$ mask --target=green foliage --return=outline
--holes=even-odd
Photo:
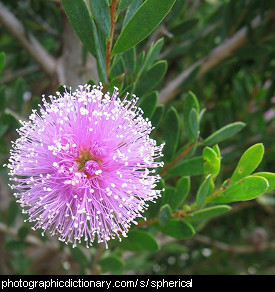
[[[211,200],[211,202],[218,203],[226,203],[238,201],[245,201],[254,199],[259,196],[263,194],[267,191],[269,185],[268,181],[264,178],[259,176],[248,176],[234,184],[232,186],[226,187],[219,192],[215,198]]]
[[[76,2],[71,0],[61,0],[62,4],[67,15],[79,38],[87,49],[97,60],[97,65],[98,73],[102,81],[102,82],[106,82],[107,77],[106,74],[106,68],[105,59],[103,51],[103,44],[100,38],[100,31],[97,30],[94,20],[92,17],[87,5],[85,1],[81,0]],[[97,16],[100,10],[101,14],[106,12],[106,9],[103,9],[102,1],[96,1],[97,5],[93,4],[93,7],[95,10]],[[104,20],[104,26],[101,20],[100,27],[106,35],[108,28],[106,28],[106,23]]]
[[[94,23],[85,0],[76,1],[68,0],[62,0],[61,2],[68,17],[78,36],[88,50],[95,56],[97,56],[97,44],[94,32],[95,30]]]
[[[112,256],[107,256],[101,259],[99,263],[101,267],[103,273],[108,272],[116,272],[124,267],[124,262],[119,257],[115,255],[110,255]]]
[[[182,162],[177,164],[167,171],[167,175],[172,176],[172,175],[187,176],[192,176],[199,175],[203,174],[204,171],[203,166],[204,161],[202,157],[200,156],[196,157],[194,157],[190,159],[185,160]]]
[[[227,205],[216,205],[218,206],[214,206],[206,208],[193,212],[191,217],[186,217],[184,220],[188,222],[196,221],[207,220],[214,217],[218,216],[227,212],[231,209],[231,207]]]
[[[163,150],[164,155],[169,159],[173,156],[177,148],[178,141],[179,137],[180,126],[179,125],[179,119],[178,114],[175,108],[171,107],[167,112],[164,118],[164,126],[165,124],[163,131],[163,138],[165,142],[165,146]]]
[[[109,38],[110,36],[111,24],[111,19],[108,5],[107,0],[91,0],[90,3],[90,5],[93,17],[99,28],[104,34],[106,38]]]
[[[201,145],[213,145],[219,143],[224,140],[236,134],[244,128],[245,124],[241,122],[236,122],[227,125],[218,130],[202,141]]]
[[[116,42],[113,50],[113,54],[117,54],[126,51],[136,45],[149,35],[160,23],[170,10],[175,2],[175,0],[162,0],[161,2],[157,0],[146,0],[129,20],[126,25],[123,29]],[[158,13],[153,13],[157,7]],[[144,25],[144,19],[146,19],[146,25]]]
[[[57,252],[64,253],[66,261],[56,270],[75,273],[90,273],[98,264],[100,273],[125,274],[129,272],[153,274],[224,273],[228,274],[249,273],[250,266],[261,273],[275,273],[274,256],[266,241],[262,252],[252,245],[246,250],[260,252],[258,257],[250,255],[234,255],[234,246],[250,244],[248,234],[260,226],[268,232],[268,238],[274,241],[274,223],[273,216],[275,203],[274,194],[275,187],[274,104],[274,37],[271,25],[273,6],[265,1],[197,1],[121,0],[116,2],[115,18],[111,20],[110,7],[112,0],[80,1],[60,0],[69,20],[84,47],[80,68],[85,62],[88,53],[96,59],[98,76],[106,91],[112,92],[114,86],[118,87],[121,98],[135,94],[140,98],[137,104],[143,111],[143,117],[150,119],[154,128],[151,135],[159,144],[165,143],[162,159],[165,163],[164,168],[159,170],[161,181],[155,188],[163,189],[161,198],[149,204],[143,218],[138,218],[136,226],[132,225],[127,237],[110,241],[109,249],[98,259],[99,245],[88,251],[81,246],[67,248],[61,243]],[[2,165],[6,162],[11,141],[16,137],[15,129],[20,126],[19,119],[26,118],[41,100],[40,95],[46,91],[55,92],[57,74],[46,76],[38,69],[33,73],[22,73],[22,69],[33,67],[33,61],[1,26],[0,79],[0,154]],[[33,34],[43,47],[58,60],[62,54],[62,13],[53,1],[9,1],[8,6],[24,25],[26,35]],[[48,247],[49,240],[47,236],[39,238],[23,223],[12,236],[13,227],[21,220],[18,204],[13,200],[1,206],[0,219],[11,231],[5,238],[2,252],[7,254],[8,261],[5,268],[12,273],[35,273],[35,265],[29,265],[37,259],[30,259],[26,249],[34,246],[30,238],[37,237],[41,246]],[[220,44],[225,51],[227,41],[242,28],[247,28],[247,40],[237,49],[231,51],[213,67],[208,61],[215,61],[221,56],[215,53]],[[163,102],[163,90],[168,88],[172,81],[185,74],[186,78],[174,91],[171,101]],[[2,181],[9,183],[4,169],[1,173],[1,191],[5,192]],[[199,245],[198,237],[192,238],[197,233],[206,237],[203,247]],[[110,54],[110,67],[106,62],[108,44],[112,44]],[[255,28],[253,22],[260,14],[262,21]],[[111,25],[115,25],[114,36],[111,41]],[[25,96],[27,90],[33,94],[29,100]],[[234,213],[232,206],[245,210]],[[98,83],[90,78],[86,82],[93,85]],[[6,82],[12,72],[15,77]],[[219,246],[223,246],[223,253],[218,252]],[[226,245],[233,247],[226,253]],[[47,258],[56,257],[48,253]],[[207,248],[210,255],[204,255]],[[210,67],[205,68],[205,61]],[[173,257],[176,264],[171,264]],[[79,73],[76,67],[75,74]]]
[[[195,234],[195,232],[194,228],[190,224],[186,222],[181,219],[170,219],[168,223],[166,225],[164,230],[163,231],[168,235],[175,238],[183,240],[187,239],[191,237]]]
[[[255,144],[247,150],[245,152],[242,156],[230,180],[230,184],[232,184],[251,174],[258,166],[260,163],[263,157],[264,153],[264,148],[262,144]]]
[[[159,250],[159,246],[157,242],[154,237],[147,232],[140,230],[133,230],[128,233],[127,238],[123,239],[121,245],[121,247],[127,250],[138,251],[145,250],[151,252],[155,252]]]

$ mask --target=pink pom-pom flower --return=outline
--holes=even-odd
[[[161,196],[161,191],[155,189],[156,185],[160,178],[155,169],[164,165],[160,160],[163,145],[157,146],[156,141],[148,136],[153,129],[150,120],[142,118],[142,110],[136,106],[137,98],[133,95],[131,100],[119,98],[116,87],[113,94],[103,94],[101,86],[91,87],[87,85],[81,86],[74,92],[57,93],[56,96],[49,96],[49,102],[43,97],[43,106],[40,106],[40,115],[34,109],[29,122],[21,122],[22,126],[18,131],[20,136],[13,145],[7,166],[10,170],[11,188],[16,190],[15,195],[22,207],[24,213],[28,214],[28,221],[35,222],[34,229],[42,228],[44,232],[50,230],[51,235],[59,234],[59,239],[67,243],[72,242],[74,247],[83,238],[88,248],[97,237],[98,242],[105,242],[106,246],[108,240],[122,236],[126,237],[131,223],[137,224],[136,218],[144,218],[143,213],[148,207],[148,202],[153,201]]]

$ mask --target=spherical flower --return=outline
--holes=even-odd
[[[40,106],[40,114],[34,109],[29,122],[21,122],[22,126],[18,131],[20,136],[13,144],[9,161],[7,165],[10,171],[11,188],[17,190],[15,194],[25,213],[29,215],[27,220],[35,223],[33,229],[43,228],[42,235],[48,229],[52,235],[59,234],[59,239],[67,243],[72,242],[74,247],[83,238],[88,248],[97,237],[98,242],[105,242],[107,248],[107,241],[115,237],[126,236],[132,222],[137,225],[136,218],[144,218],[143,213],[148,207],[148,202],[153,201],[161,195],[159,190],[154,189],[160,178],[155,169],[164,165],[159,159],[162,155],[163,145],[157,146],[156,141],[149,137],[152,127],[151,122],[142,117],[142,110],[136,106],[137,99],[134,95],[131,99],[120,99],[116,87],[112,95],[103,93],[101,85],[92,87],[86,85],[80,87],[74,92],[66,92],[62,95],[58,91],[56,96],[49,96],[49,101],[43,96],[43,106]]]

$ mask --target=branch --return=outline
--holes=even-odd
[[[46,249],[58,251],[59,249],[59,247],[54,245],[50,245],[45,243],[36,237],[32,235],[27,235],[27,236],[24,240],[24,242],[39,247],[43,247],[41,248]],[[10,235],[16,239],[18,239],[17,232],[17,230],[6,225],[0,222],[0,232],[5,233]]]
[[[111,52],[113,39],[115,24],[115,15],[117,3],[117,1],[113,0],[109,8],[110,10],[111,26],[110,37],[107,41],[106,48],[106,55],[105,59],[106,63],[106,69],[107,79],[109,74],[109,70],[111,59]]]
[[[26,35],[26,33],[23,26],[17,18],[0,2],[0,22],[3,26],[22,46],[35,60],[46,74],[52,76],[55,74],[56,70],[55,60],[41,45],[32,35]]]
[[[196,77],[200,77],[221,61],[227,58],[233,54],[235,50],[242,46],[248,39],[248,27],[244,27],[241,29],[231,37],[226,39],[221,45],[215,48],[206,56],[202,58],[189,67],[188,69],[184,71],[174,79],[167,84],[164,89],[160,92],[159,99],[159,103],[164,104],[171,100],[179,91],[178,87],[191,75],[194,70],[200,66],[200,69]],[[261,22],[260,16],[258,16],[251,22],[251,28],[255,29]]]
[[[260,252],[266,250],[275,250],[275,242],[273,241],[267,243],[259,248],[256,247],[258,246],[253,245],[233,246],[227,244],[222,242],[210,239],[209,237],[198,234],[197,234],[190,240],[194,240],[196,241],[210,246],[219,250],[234,254],[252,254],[258,252]]]

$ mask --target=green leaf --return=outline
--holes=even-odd
[[[165,205],[166,204],[170,204],[170,201],[174,193],[174,187],[168,186],[170,187],[165,187],[165,189],[162,193],[162,196],[160,200],[161,200],[161,206]]]
[[[203,204],[205,200],[209,193],[209,190],[211,178],[211,174],[209,174],[203,181],[200,186],[198,192],[197,191],[196,202],[197,208],[200,208]]]
[[[269,192],[275,189],[275,173],[267,172],[256,172],[258,173],[254,173],[253,175],[263,177],[269,182],[269,186],[266,192]]]
[[[111,21],[110,12],[108,4],[106,0],[90,0],[90,5],[92,12],[93,17],[99,28],[104,34],[105,37],[109,39],[111,26]]]
[[[217,205],[219,206],[215,206],[211,207],[196,211],[197,212],[192,213],[192,216],[190,217],[185,217],[184,220],[188,222],[203,220],[206,220],[220,215],[230,210],[231,208],[230,206],[224,205]]]
[[[133,249],[134,248],[137,250],[145,250],[151,252],[155,252],[159,250],[159,246],[157,242],[152,235],[145,231],[139,230],[131,230],[133,231],[129,231],[127,235],[128,237],[123,239],[121,243],[126,242],[130,243]]]
[[[99,78],[102,82],[106,83],[107,81],[106,64],[105,57],[105,42],[104,44],[105,39],[102,36],[101,32],[97,30],[97,28],[95,24],[93,26],[93,29],[94,37],[96,44],[97,48],[96,51],[96,55],[95,55],[97,63],[97,69]],[[91,20],[94,24],[94,22],[93,19]]]
[[[154,91],[142,98],[138,106],[141,107],[144,113],[143,112],[143,117],[151,119],[152,115],[153,115],[157,105],[158,101],[158,92],[156,91]]]
[[[179,207],[182,205],[189,193],[190,189],[190,177],[188,177],[182,176],[178,181],[173,195],[170,200],[170,204],[173,211],[174,211]]]
[[[162,48],[164,43],[164,39],[162,38],[155,43],[153,43],[151,44],[145,59],[141,69],[140,68],[139,75],[140,75],[150,67],[156,60]]]
[[[153,89],[160,83],[164,76],[167,70],[167,62],[165,61],[158,61],[152,66],[144,74],[140,79],[137,84],[136,91],[136,95],[141,97],[142,96],[147,93]]]
[[[74,260],[78,263],[83,267],[88,267],[90,265],[90,261],[89,260],[84,253],[79,247],[73,247],[75,248],[70,247],[71,254]]]
[[[117,10],[117,15],[127,8],[135,1],[137,0],[120,0],[119,3]]]
[[[216,203],[227,203],[239,201],[245,201],[254,199],[263,194],[267,191],[269,185],[267,180],[263,177],[257,176],[248,176],[233,185],[226,188],[219,193],[218,196],[211,200],[211,202]]]
[[[166,158],[166,160],[170,160],[174,154],[177,148],[178,144],[180,127],[178,114],[175,108],[171,107],[167,112],[164,118],[163,137],[165,144],[163,151],[163,153]]]
[[[193,117],[194,114],[193,113],[191,118],[191,112],[193,108],[197,114],[198,116],[199,110],[199,104],[197,99],[195,95],[191,92],[189,92],[185,99],[184,104],[183,112],[184,116],[184,129],[186,133],[188,141],[192,141],[192,140],[194,136],[193,132],[194,130],[193,125],[191,124]]]
[[[259,143],[252,146],[244,152],[244,153],[239,161],[237,166],[230,180],[230,184],[233,184],[243,178],[249,175],[257,168],[263,157],[264,153],[264,148],[263,144]]]
[[[161,207],[160,212],[158,219],[158,223],[163,227],[165,227],[169,221],[172,213],[171,207],[167,204],[165,204],[165,205]]]
[[[27,236],[29,232],[30,228],[24,225],[22,226],[18,229],[18,230],[17,234],[20,240],[24,240]]]
[[[132,47],[136,45],[149,35],[161,22],[168,13],[174,4],[176,0],[161,0],[163,1],[155,0],[147,0],[142,4],[136,12],[131,18],[123,29],[116,42],[113,50],[112,54],[117,54],[126,51]]]
[[[110,81],[107,87],[107,91],[112,93],[114,91],[114,87],[117,87],[118,88],[118,92],[119,90],[120,92],[123,87],[125,75],[124,73],[116,77]]]
[[[153,126],[153,127],[157,128],[159,125],[161,120],[164,113],[164,105],[158,105],[155,110],[153,116],[151,118],[151,122]]]
[[[94,33],[95,29],[93,20],[88,8],[85,0],[77,0],[79,1],[71,0],[61,0],[63,7],[68,18],[76,32],[78,36],[87,49],[93,56],[97,56],[97,44]]]
[[[212,148],[216,153],[218,158],[221,159],[221,155],[220,150],[218,145],[217,144]]]
[[[102,271],[103,273],[108,272],[114,272],[118,271],[118,270],[123,268],[125,264],[123,260],[119,257],[115,255],[112,255],[110,256],[102,258],[99,262],[100,267],[101,265]]]
[[[3,70],[5,62],[5,54],[6,53],[2,52],[0,54],[0,72]]]
[[[130,74],[134,74],[134,73],[136,69],[136,48],[134,47],[132,48],[123,54],[123,57],[126,67],[128,70]]]
[[[142,0],[135,0],[128,8],[126,12],[122,27],[123,28],[125,27],[128,22],[132,17],[141,5],[142,4]]]
[[[167,171],[167,175],[187,176],[189,176],[200,175],[204,173],[204,170],[203,165],[204,161],[202,157],[200,155],[199,157],[195,157],[190,159],[188,159],[182,162],[177,164]]]
[[[189,223],[185,222],[181,219],[170,219],[168,223],[165,228],[165,233],[170,236],[181,240],[186,239],[192,237],[195,233],[195,231],[193,227]]]
[[[134,76],[137,80],[138,78],[137,76],[141,68],[144,61],[145,56],[145,52],[143,51],[138,57],[136,64],[135,73],[134,71]]]
[[[191,131],[191,136],[189,137],[189,141],[196,141],[198,139],[199,133],[199,118],[197,110],[194,108],[192,108],[189,114],[189,123]]]
[[[236,134],[244,128],[245,124],[242,122],[236,122],[227,125],[218,130],[205,139],[200,143],[202,146],[206,146],[206,145],[210,146],[218,143]]]
[[[214,150],[209,147],[205,147],[203,150],[204,168],[204,172],[205,176],[206,176],[210,174],[212,175],[211,179],[215,178],[218,174],[220,170],[220,158]]]
[[[125,74],[125,69],[126,71],[125,64],[124,60],[121,55],[119,55],[115,57],[110,70],[112,73],[113,78],[122,75],[120,74]]]

